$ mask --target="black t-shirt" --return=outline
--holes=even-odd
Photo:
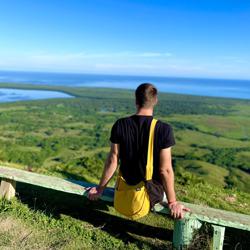
[[[120,119],[116,121],[112,128],[111,133],[110,142],[120,145],[120,170],[122,175],[128,184],[135,185],[141,181],[145,179],[149,134],[150,127],[153,116],[132,115],[132,116]],[[158,181],[161,183],[159,172],[159,162],[160,150],[166,148],[173,146],[175,143],[173,131],[170,125],[159,120],[158,120],[155,128],[153,164],[154,165],[153,172],[153,179]]]

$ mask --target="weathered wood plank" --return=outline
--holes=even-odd
[[[8,200],[9,200],[15,196],[16,182],[17,181],[6,179],[2,179],[0,189],[0,197],[3,197],[7,199]]]
[[[66,180],[61,178],[33,173],[26,171],[18,169],[11,168],[0,166],[0,177],[3,178],[15,181],[34,185],[46,188],[64,192],[80,195],[86,196],[88,192],[88,188],[95,185],[85,182],[81,182],[73,180]],[[112,202],[113,200],[113,193],[114,193],[113,189],[109,188],[106,188],[103,195],[101,199],[105,201]]]
[[[212,225],[213,227],[213,250],[221,250],[223,249],[223,245],[225,232],[225,227],[223,227],[216,225]]]
[[[215,224],[227,227],[230,227],[245,230],[250,231],[250,216],[248,215],[221,210],[203,206],[193,204],[189,203],[181,202],[182,204],[191,209],[191,212],[185,214],[185,218],[188,219],[194,219],[212,224]],[[161,213],[165,214],[169,214],[169,209],[164,206],[160,204],[156,204],[154,208],[155,211]]]

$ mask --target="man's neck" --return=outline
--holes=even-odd
[[[149,108],[151,109],[142,108],[138,108],[140,109],[137,109],[137,111],[136,115],[153,116],[153,109]]]

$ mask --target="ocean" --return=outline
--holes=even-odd
[[[173,77],[136,76],[103,75],[91,74],[50,73],[32,72],[2,71],[0,71],[0,82],[22,84],[26,83],[38,85],[56,85],[76,87],[88,86],[89,87],[105,87],[118,88],[135,89],[140,83],[147,82],[154,83],[161,93],[162,92],[186,94],[205,96],[232,98],[250,99],[250,80],[238,80],[216,79],[183,78]]]

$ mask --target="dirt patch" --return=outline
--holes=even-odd
[[[0,218],[0,232],[5,232],[9,231],[13,229],[17,226],[17,221],[14,219],[10,217],[6,217],[8,218]]]
[[[11,217],[6,217],[8,218],[0,218],[0,248],[3,249],[20,249],[20,247],[24,246],[28,238],[32,235],[32,231],[30,230],[18,220]]]

